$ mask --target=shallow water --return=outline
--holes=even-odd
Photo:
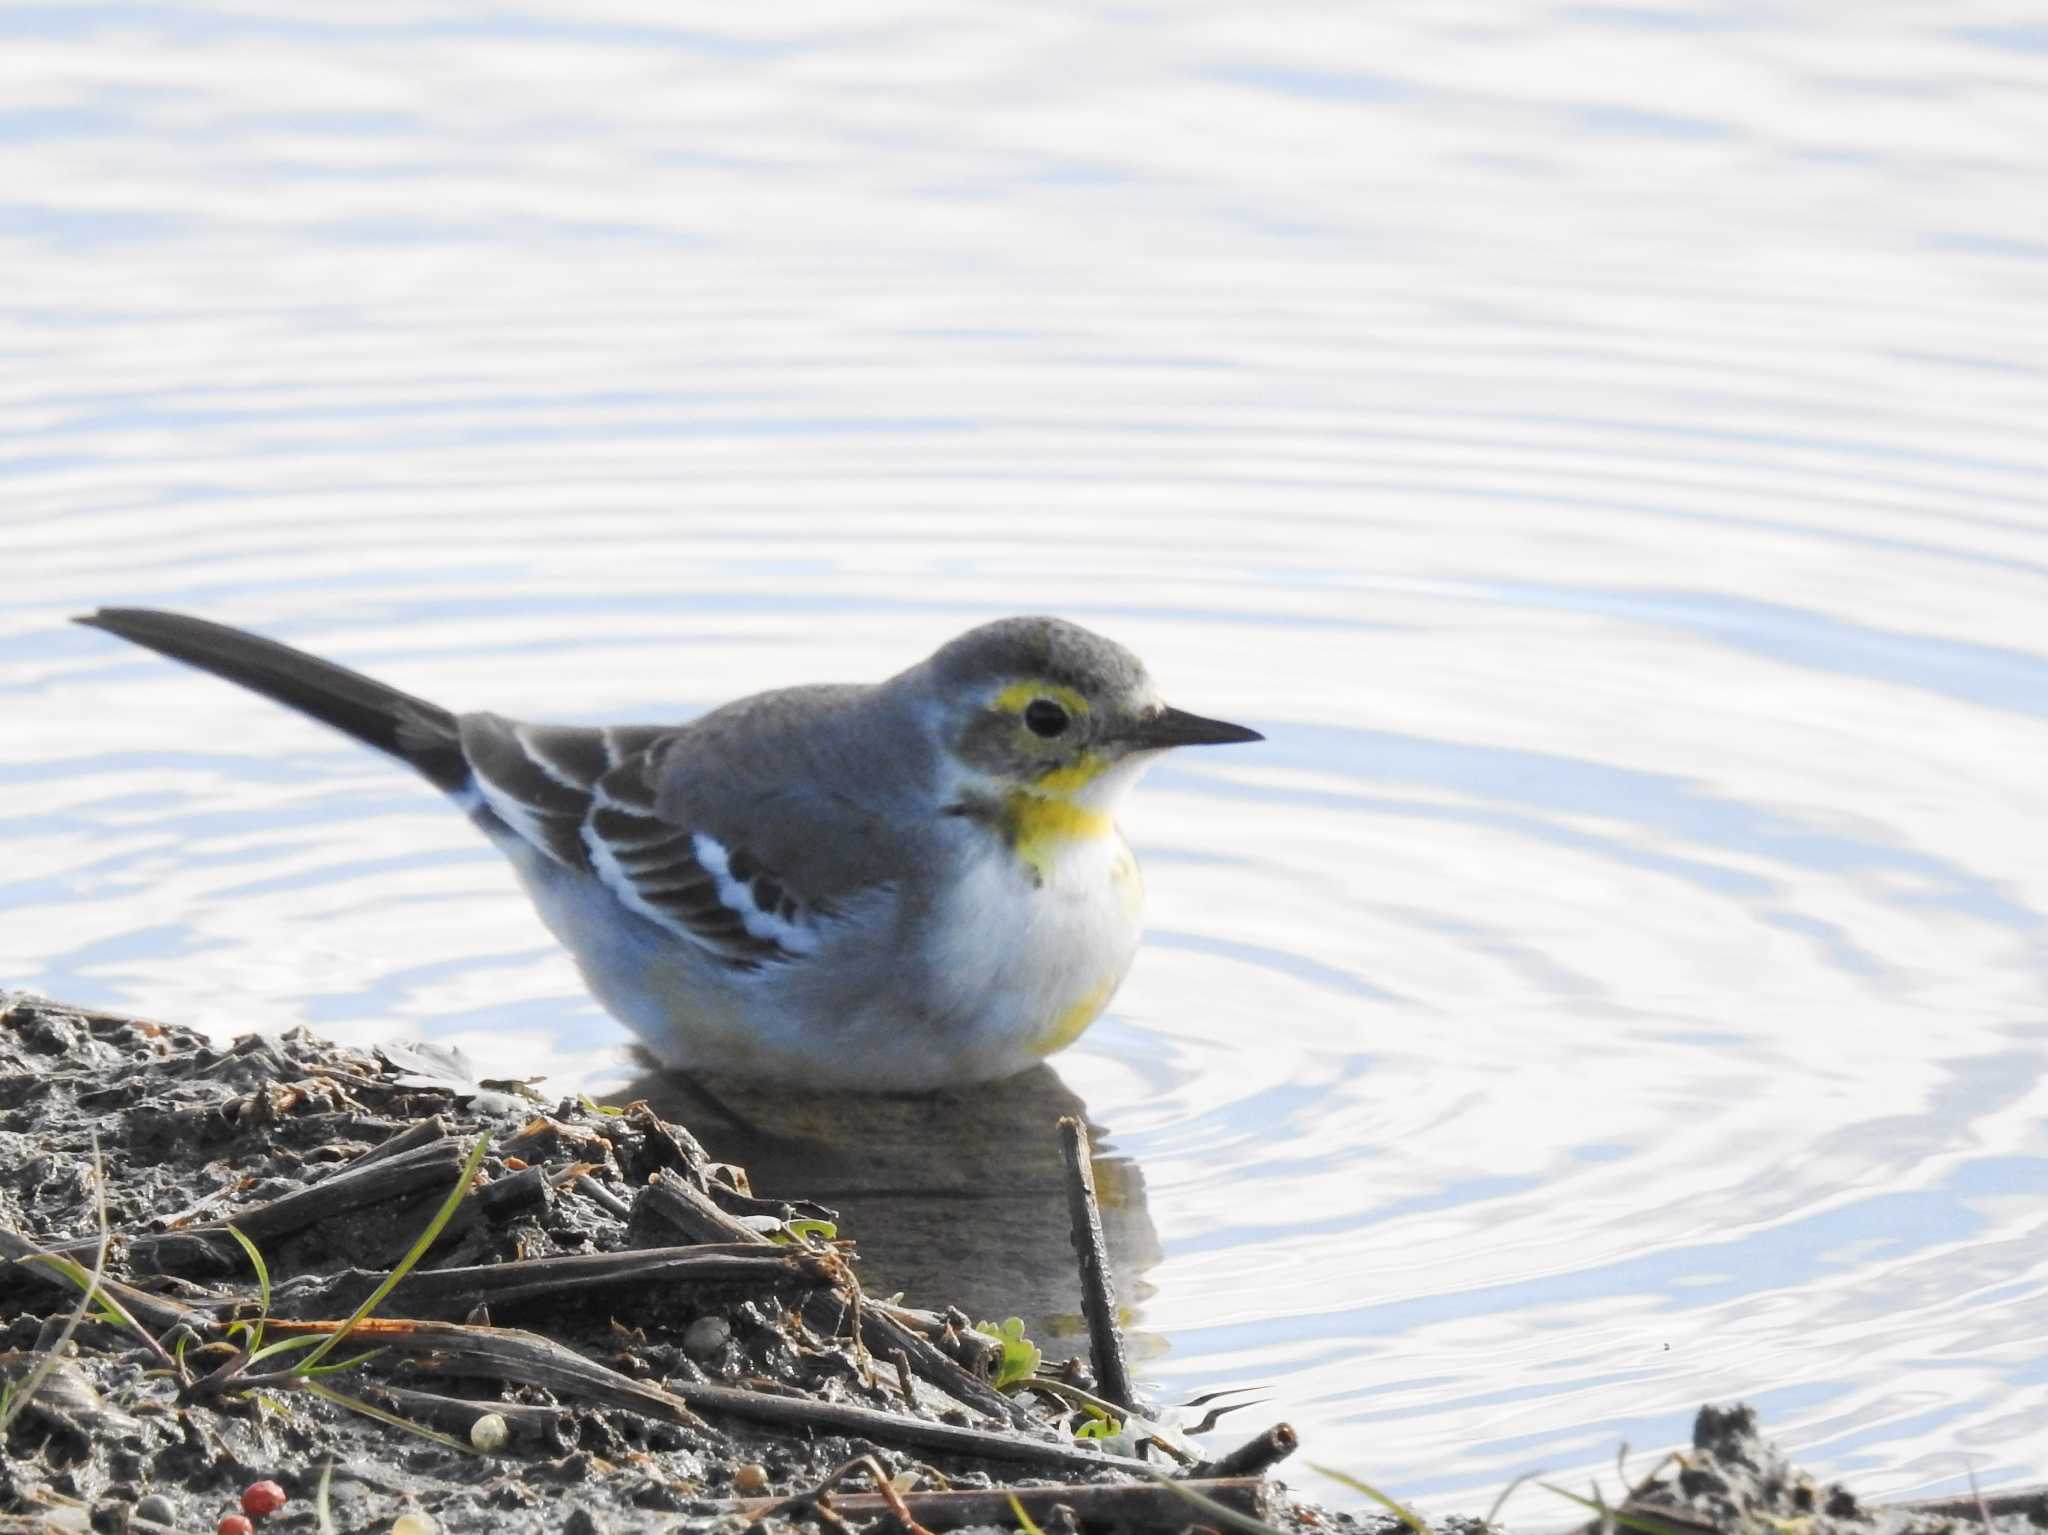
[[[262,0],[240,8],[24,7],[0,17],[9,66],[0,221],[0,635],[0,979],[225,1030],[303,1022],[350,1040],[421,1031],[554,1081],[623,1085],[631,1066],[491,851],[405,773],[268,705],[62,622],[101,601],[181,607],[275,633],[453,705],[564,720],[679,718],[758,686],[887,674],[969,623],[1009,611],[1056,610],[1131,643],[1182,706],[1258,725],[1270,742],[1162,766],[1127,817],[1151,885],[1152,938],[1113,1010],[1057,1067],[1129,1166],[1147,1383],[1168,1398],[1253,1381],[1313,1452],[1439,1511],[1476,1510],[1536,1466],[1569,1483],[1682,1436],[1700,1399],[1746,1397],[1803,1462],[1874,1497],[2048,1478],[2047,1208],[2048,590],[2048,33],[2000,6],[1871,7],[1824,29],[1738,5],[1271,8],[808,9],[678,28],[666,7],[363,9],[321,25]],[[1526,1488],[1512,1512],[1556,1524],[1572,1511]]]

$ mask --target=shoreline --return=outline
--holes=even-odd
[[[249,1483],[276,1480],[289,1502],[262,1527],[310,1530],[323,1469],[336,1529],[384,1530],[409,1513],[443,1531],[737,1529],[788,1520],[933,1529],[1012,1527],[1011,1491],[1048,1535],[1091,1529],[1178,1530],[1230,1522],[1159,1485],[1162,1474],[1286,1532],[1399,1529],[1395,1515],[1362,1517],[1298,1501],[1267,1473],[1295,1448],[1288,1426],[1217,1430],[1215,1455],[1117,1402],[1113,1289],[1079,1120],[1044,1126],[1063,1145],[1093,1343],[1091,1360],[1042,1361],[1030,1341],[926,1294],[900,1305],[862,1289],[855,1238],[822,1203],[763,1192],[643,1099],[621,1109],[481,1079],[458,1054],[429,1047],[339,1048],[301,1029],[218,1044],[192,1029],[0,992],[0,1258],[8,1421],[0,1465],[0,1528],[212,1530]],[[1964,1516],[2017,1535],[2048,1525],[2048,1495],[2037,1489],[1874,1511],[1801,1475],[1763,1442],[1747,1409],[1702,1409],[1691,1450],[1674,1452],[1616,1502],[1630,1527],[1791,1535],[1843,1530],[1929,1535]],[[294,1370],[401,1262],[447,1207],[424,1255],[371,1309],[334,1362],[376,1351],[329,1377]],[[105,1284],[128,1320],[85,1317],[80,1284],[101,1246],[96,1154],[105,1172]],[[1437,1528],[1470,1532],[1481,1520],[1449,1518]]]

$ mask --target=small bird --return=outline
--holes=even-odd
[[[513,864],[544,921],[575,958],[594,996],[668,1064],[684,1071],[846,1090],[916,1091],[1006,1077],[1071,1044],[1108,1004],[1131,964],[1140,934],[1143,885],[1114,813],[1143,771],[1169,747],[1261,741],[1259,732],[1165,706],[1134,653],[1056,617],[1010,617],[968,631],[880,684],[805,685],[747,696],[682,725],[555,726],[520,723],[488,712],[457,714],[308,653],[214,622],[154,609],[106,608],[77,620],[264,694],[407,763],[461,807]]]

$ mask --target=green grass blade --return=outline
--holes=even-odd
[[[256,1245],[231,1222],[225,1228],[228,1233],[243,1249],[250,1262],[259,1282],[259,1318],[255,1331],[256,1340],[260,1343],[262,1323],[269,1316],[271,1300],[271,1283],[266,1263]]]
[[[316,1491],[315,1507],[318,1535],[340,1535],[331,1510],[330,1491],[334,1463],[331,1459],[324,1466]]]
[[[1044,1535],[1043,1531],[1027,1512],[1014,1491],[1008,1493],[1008,1500],[1014,1516],[1025,1535]]]
[[[343,1372],[357,1368],[371,1359],[387,1351],[383,1348],[375,1348],[354,1356],[347,1360],[336,1364],[325,1364],[307,1367],[303,1373],[308,1376],[324,1376]]]
[[[1490,1527],[1494,1524],[1501,1510],[1515,1491],[1525,1483],[1542,1474],[1541,1470],[1524,1473],[1509,1483],[1496,1498],[1482,1523]]]
[[[1678,1524],[1661,1520],[1650,1514],[1627,1512],[1610,1507],[1602,1498],[1589,1498],[1553,1484],[1539,1483],[1544,1489],[1621,1526],[1644,1535],[1696,1535]]]
[[[285,1353],[315,1348],[328,1341],[329,1334],[313,1334],[278,1340],[251,1351],[244,1365],[252,1366],[265,1360]]]
[[[1394,1514],[1417,1535],[1431,1535],[1427,1523],[1413,1511],[1367,1483],[1335,1470],[1311,1463],[1311,1469],[1344,1485],[1378,1503]]]
[[[18,1382],[9,1382],[4,1396],[0,1396],[0,1432],[4,1432],[29,1405],[50,1375],[58,1368],[65,1358],[64,1345],[90,1308],[91,1296],[87,1293],[81,1297],[53,1344],[44,1350],[28,1373]]]
[[[415,1423],[397,1414],[333,1389],[314,1379],[308,1378],[301,1381],[302,1388],[339,1406],[411,1433],[445,1447],[473,1455],[481,1454],[474,1447],[451,1436]]]
[[[97,1276],[67,1256],[53,1253],[30,1254],[17,1261],[45,1264],[58,1272],[82,1291],[88,1304],[97,1302],[102,1319],[114,1325],[131,1328],[147,1340],[154,1341],[140,1323],[102,1287]]]
[[[103,1312],[118,1325],[124,1320],[133,1325],[133,1320],[111,1306],[101,1289],[111,1236],[106,1214],[103,1164],[96,1130],[91,1137],[99,1235],[94,1266],[89,1272],[72,1260],[53,1254],[45,1256],[82,1291],[80,1299],[47,1349],[18,1383],[10,1382],[5,1397],[0,1399],[0,1435],[26,1407],[64,1358],[66,1346],[92,1307],[97,1295]]]
[[[124,1309],[117,1308],[111,1298],[102,1288],[92,1272],[66,1255],[53,1253],[28,1254],[15,1261],[26,1263],[41,1263],[51,1268],[81,1290],[83,1302],[88,1310],[97,1304],[99,1318],[115,1325],[132,1325]]]
[[[480,1137],[465,1163],[454,1186],[434,1217],[402,1260],[341,1327],[294,1368],[297,1373],[305,1374],[379,1306],[390,1292],[425,1254],[448,1224],[468,1191],[487,1150],[490,1138],[487,1132]]]

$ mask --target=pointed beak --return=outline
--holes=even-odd
[[[1260,733],[1245,727],[1193,714],[1163,705],[1159,710],[1143,717],[1122,733],[1122,741],[1135,750],[1152,750],[1186,746],[1256,742],[1265,739]]]

